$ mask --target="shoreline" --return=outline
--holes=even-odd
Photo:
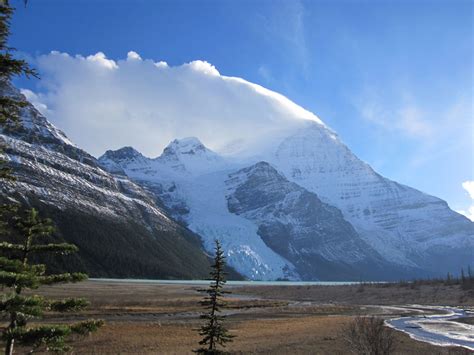
[[[357,285],[381,284],[392,283],[387,281],[265,281],[243,280],[227,280],[225,285],[232,286],[334,286]],[[160,285],[160,284],[183,285],[207,285],[211,280],[178,280],[170,279],[172,280],[164,279],[131,279],[109,278],[90,278],[87,280],[94,282],[109,282],[139,284],[155,284]]]

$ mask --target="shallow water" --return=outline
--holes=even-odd
[[[386,323],[395,329],[402,331],[408,334],[413,338],[417,340],[422,341],[441,346],[461,346],[474,351],[474,326],[472,325],[455,322],[456,319],[462,318],[474,315],[473,313],[462,309],[451,307],[438,307],[437,310],[445,314],[429,315],[422,315],[411,317],[404,317],[390,320]]]

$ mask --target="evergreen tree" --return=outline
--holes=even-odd
[[[9,4],[8,1],[0,1],[0,80],[2,84],[9,83],[12,77],[22,75],[29,77],[33,76],[37,77],[36,71],[30,67],[28,63],[24,60],[15,58],[12,53],[16,50],[8,45],[8,38],[10,34],[10,23],[14,10]],[[0,98],[0,125],[10,124],[18,122],[21,108],[25,106],[25,102],[11,97],[7,95],[2,95]]]
[[[39,243],[38,239],[49,237],[54,230],[51,220],[41,219],[35,209],[24,211],[24,216],[11,215],[10,222],[13,242],[0,242],[0,285],[9,290],[0,301],[0,312],[9,319],[9,323],[3,332],[2,337],[5,342],[5,354],[12,354],[14,345],[17,344],[35,349],[42,347],[50,351],[64,351],[70,349],[66,342],[68,336],[75,334],[85,335],[98,329],[104,322],[100,320],[88,320],[73,324],[28,326],[28,321],[32,318],[41,317],[46,311],[65,312],[75,312],[83,309],[89,304],[85,299],[75,298],[60,300],[52,300],[36,295],[24,295],[24,290],[36,289],[40,286],[82,281],[86,279],[87,275],[80,273],[47,274],[45,265],[32,263],[32,258],[40,254],[54,254],[65,255],[77,252],[77,247],[71,244],[63,243]]]
[[[23,75],[28,77],[32,76],[37,77],[37,73],[30,67],[26,61],[19,59],[13,57],[14,48],[8,46],[8,38],[10,34],[10,23],[14,10],[9,4],[8,0],[0,0],[0,89],[5,89],[14,76]],[[0,125],[3,131],[15,129],[19,127],[19,119],[21,110],[26,104],[23,100],[19,100],[3,92],[0,96]],[[0,178],[9,180],[13,179],[11,174],[11,170],[8,166],[4,158],[0,158]],[[3,142],[0,146],[0,153],[3,153]]]
[[[204,290],[199,291],[208,293],[200,303],[209,311],[200,317],[206,321],[199,330],[199,334],[204,338],[198,343],[202,346],[194,352],[204,354],[220,354],[224,352],[216,348],[219,345],[225,348],[225,344],[232,341],[235,336],[230,334],[223,324],[225,317],[219,314],[221,309],[225,304],[222,300],[223,294],[231,292],[222,290],[226,282],[224,269],[225,265],[225,257],[219,241],[215,239],[215,252],[214,263],[210,272],[211,282],[208,288]]]
[[[3,330],[2,337],[6,344],[5,353],[12,355],[15,343],[33,348],[44,347],[48,350],[61,351],[67,350],[66,339],[71,334],[87,334],[101,326],[103,322],[91,320],[69,325],[44,325],[28,328],[27,323],[31,318],[40,317],[45,311],[65,312],[82,310],[88,303],[83,299],[68,299],[57,301],[34,295],[24,295],[23,290],[35,289],[42,285],[70,282],[77,282],[86,279],[87,275],[79,273],[47,274],[45,265],[32,263],[30,259],[38,254],[60,254],[64,255],[76,252],[77,248],[70,244],[38,243],[39,238],[49,236],[54,230],[51,221],[40,219],[36,210],[29,210],[22,216],[18,215],[16,205],[0,205],[0,233],[2,242],[0,244],[0,285],[7,289],[0,301],[0,313],[8,318],[10,324]],[[8,90],[12,77],[20,75],[37,77],[36,72],[23,60],[13,57],[14,48],[9,47],[10,23],[14,10],[9,4],[9,0],[0,0],[0,127],[3,132],[19,128],[21,112],[26,103],[23,99],[11,95]],[[0,157],[0,179],[4,182],[14,178],[5,158]],[[12,231],[11,242],[6,242],[8,231]],[[3,153],[3,142],[0,142],[0,154]]]

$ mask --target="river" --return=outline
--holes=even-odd
[[[474,325],[465,324],[460,322],[456,322],[457,319],[474,316],[474,310],[470,311],[453,307],[429,307],[415,306],[402,308],[420,310],[424,313],[416,316],[402,317],[386,321],[387,325],[395,329],[406,333],[414,339],[440,346],[460,346],[474,351]],[[428,315],[427,312],[433,313],[437,313]]]

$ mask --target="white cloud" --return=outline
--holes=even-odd
[[[467,191],[473,201],[471,202],[471,206],[468,207],[467,210],[460,210],[456,211],[464,215],[472,221],[474,222],[474,181],[472,180],[470,181],[466,181],[462,183],[462,187]]]
[[[412,136],[425,137],[429,136],[433,133],[433,129],[431,125],[425,118],[425,114],[419,107],[412,105],[401,108],[397,113],[396,120],[397,118],[397,128]]]
[[[141,58],[138,53],[130,51],[125,60],[110,60],[101,52],[86,57],[78,55],[74,56],[64,53],[52,52],[37,59],[37,64],[42,76],[39,93],[28,92],[37,107],[48,109],[48,118],[68,135],[75,143],[96,155],[100,155],[107,149],[114,149],[129,145],[150,156],[157,156],[172,139],[195,135],[211,148],[218,150],[231,143],[243,140],[257,142],[276,132],[297,126],[304,120],[320,121],[315,115],[290,101],[286,97],[240,78],[222,76],[214,66],[204,61],[195,61],[172,68],[165,63]]]
[[[469,219],[474,222],[474,205],[472,205],[466,210],[458,210],[457,212],[465,216]]]
[[[104,53],[100,52],[99,52],[94,55],[92,55],[88,56],[85,60],[93,63],[97,63],[100,66],[106,68],[110,70],[115,69],[117,69],[117,64],[112,60],[107,59]],[[81,59],[85,59],[79,56],[77,58]],[[129,54],[132,53],[131,51]]]
[[[141,61],[142,59],[140,55],[134,51],[129,51],[127,54],[127,60],[130,61],[137,60]]]
[[[50,114],[50,112],[48,109],[47,105],[41,102],[41,101],[40,97],[30,90],[26,89],[22,89],[21,92],[26,98],[28,101],[34,105],[36,109],[46,116]]]
[[[472,200],[473,199],[474,201],[474,181],[466,181],[462,183],[463,188],[468,192]]]
[[[357,99],[355,103],[361,115],[364,119],[377,125],[389,131],[397,131],[414,138],[429,138],[432,136],[434,129],[427,117],[427,113],[422,109],[411,99],[407,99],[405,94],[404,97],[394,104],[390,103],[382,102],[382,99],[372,92],[369,91],[364,93]]]

